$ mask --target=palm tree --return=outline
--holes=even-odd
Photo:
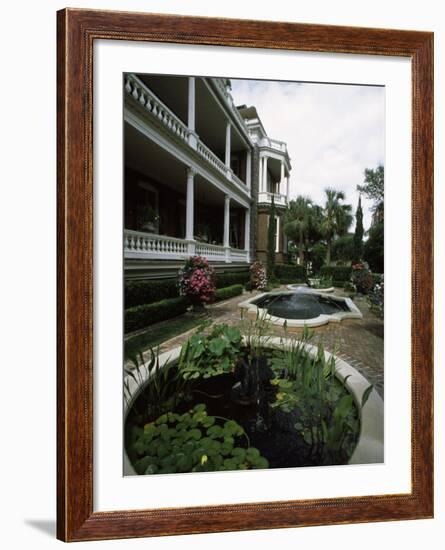
[[[331,188],[325,188],[326,200],[323,210],[323,217],[320,228],[322,233],[326,240],[327,249],[326,252],[326,264],[330,266],[332,240],[337,236],[344,235],[348,230],[352,222],[351,205],[341,203],[345,198],[344,193]]]
[[[311,223],[311,214],[312,202],[310,198],[303,196],[298,196],[295,200],[291,200],[284,215],[284,224],[283,229],[287,236],[293,241],[298,244],[299,260],[300,265],[303,265],[304,253],[304,244],[306,241],[306,235]]]

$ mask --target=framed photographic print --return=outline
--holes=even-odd
[[[433,34],[421,32],[67,9],[58,13],[58,539],[71,541],[196,533],[433,517],[432,367],[433,117]]]

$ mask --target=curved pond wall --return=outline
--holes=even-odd
[[[336,363],[336,376],[342,383],[347,378],[345,386],[352,395],[355,403],[360,413],[361,428],[357,445],[350,459],[348,464],[361,464],[380,463],[384,461],[384,410],[383,401],[375,389],[373,389],[365,405],[360,412],[360,405],[363,394],[370,384],[367,379],[348,363],[334,355]],[[143,366],[138,369],[140,374],[140,381],[136,382],[130,375],[125,378],[126,387],[124,391],[124,424],[133,403],[149,382],[150,376]],[[178,346],[172,350],[159,355],[159,363],[162,368],[167,362],[178,360],[182,346]],[[123,472],[125,476],[137,475],[124,449]],[[273,337],[265,340],[265,347],[273,347],[282,348],[288,340]],[[312,355],[317,355],[318,347],[306,343],[306,347]],[[329,352],[325,352],[327,359],[333,356]]]

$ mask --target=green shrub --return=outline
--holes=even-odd
[[[125,310],[125,334],[145,327],[154,323],[169,319],[182,314],[187,311],[188,302],[185,297],[178,297],[163,300],[150,304],[140,305],[135,307],[129,308]]]
[[[331,277],[333,281],[335,286],[343,286],[344,282],[350,280],[351,276],[351,271],[352,271],[350,266],[323,266],[320,271],[321,277],[327,277],[325,278]]]
[[[215,295],[215,301],[219,301],[226,300],[235,296],[242,294],[243,290],[243,284],[236,284],[227,287],[216,290]]]
[[[301,282],[305,282],[306,274],[305,267],[301,265],[285,264],[277,264],[275,267],[275,274],[281,284],[288,284]]]
[[[178,281],[175,279],[166,279],[164,280],[152,280],[130,281],[126,281],[124,295],[126,309],[142,305],[149,304],[166,299],[179,297],[179,292]]]
[[[216,273],[216,285],[217,289],[221,289],[227,287],[237,284],[243,285],[249,281],[250,277],[250,273],[246,270],[247,271],[231,273],[227,272],[221,273]]]

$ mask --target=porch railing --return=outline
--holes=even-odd
[[[186,143],[199,154],[199,155],[225,178],[234,182],[239,189],[244,192],[249,192],[246,184],[237,177],[230,168],[227,167],[199,138],[194,132],[191,132],[189,128],[136,76],[132,74],[127,74],[125,78],[125,92],[136,101],[161,124],[168,133]],[[235,112],[239,115],[235,108]]]
[[[287,204],[287,196],[282,194],[276,193],[264,192],[260,192],[258,195],[258,203],[262,204],[266,203],[267,204],[271,204],[272,202],[272,197],[274,197],[274,201],[275,205],[280,206],[286,206]]]
[[[124,234],[124,255],[125,259],[137,259],[182,260],[192,255],[200,255],[207,258],[210,262],[217,261],[229,263],[232,262],[249,262],[248,251],[221,246],[154,234],[125,229]]]
[[[139,79],[135,76],[127,73],[125,83],[125,91],[137,101],[173,135],[186,142],[189,142],[190,131],[188,127]]]

